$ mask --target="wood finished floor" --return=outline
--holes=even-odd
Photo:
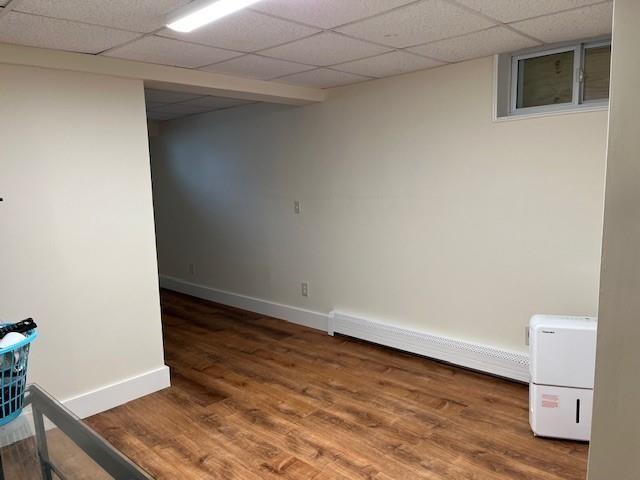
[[[587,444],[533,438],[529,429],[527,387],[344,337],[331,337],[321,332],[171,292],[161,292],[166,363],[171,367],[172,387],[90,418],[88,423],[157,479],[294,479],[298,480],[357,479],[425,479],[584,480],[586,471]]]

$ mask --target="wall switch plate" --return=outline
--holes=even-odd
[[[309,286],[308,282],[302,282],[301,285],[301,295],[304,297],[308,297],[309,295]]]
[[[299,201],[295,201],[294,204],[294,210],[295,214],[300,214],[302,210],[301,209],[301,202]]]

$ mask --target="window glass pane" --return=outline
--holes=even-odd
[[[605,99],[609,98],[609,79],[611,56],[611,45],[606,46],[587,48],[584,55],[584,73],[583,96],[583,101]]]
[[[518,61],[518,77],[517,108],[522,108],[556,104],[571,103],[573,98],[574,51],[569,51],[531,58]]]

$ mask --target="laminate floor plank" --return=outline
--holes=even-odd
[[[171,369],[172,387],[89,418],[88,422],[118,448],[158,479],[269,480],[275,479],[308,480],[583,480],[585,476],[588,444],[535,438],[528,427],[528,392],[526,386],[347,337],[331,336],[308,328],[165,290],[161,292],[165,360]]]

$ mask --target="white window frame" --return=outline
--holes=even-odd
[[[611,46],[611,38],[606,40],[600,40],[596,41],[586,42],[582,44],[582,50],[580,70],[580,104],[585,105],[591,106],[608,105],[609,99],[584,100],[584,69],[585,57],[584,52],[588,49],[606,46]]]
[[[612,41],[608,38],[592,41],[580,42],[553,48],[530,50],[525,53],[511,55],[510,88],[509,115],[524,115],[558,112],[588,107],[608,106],[609,99],[599,99],[587,101],[583,100],[584,82],[584,53],[586,49],[610,45]],[[560,104],[555,104],[518,108],[517,103],[520,84],[522,80],[518,74],[518,63],[522,60],[550,55],[570,51],[574,51],[572,101]]]

